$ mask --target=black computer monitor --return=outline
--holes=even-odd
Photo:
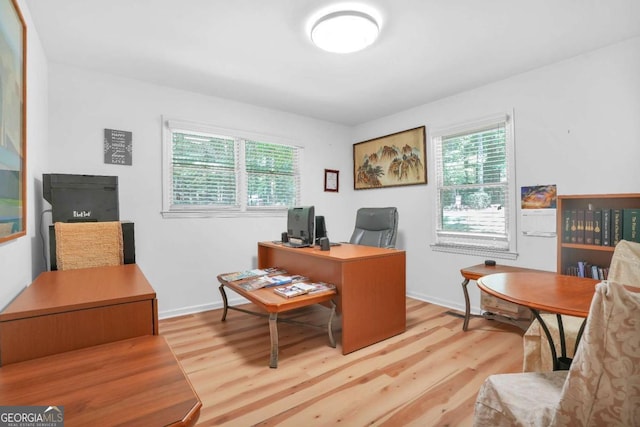
[[[43,198],[52,205],[52,222],[58,222],[119,221],[118,180],[118,176],[77,175],[72,174],[43,174]]]
[[[315,243],[318,244],[320,238],[327,237],[327,232],[325,220],[324,216],[316,216],[315,219]]]
[[[289,241],[292,243],[307,245],[314,245],[315,232],[314,234],[315,211],[314,206],[289,207],[287,221],[287,230]]]

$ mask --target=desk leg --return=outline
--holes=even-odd
[[[221,321],[225,321],[228,309],[228,302],[225,290],[224,289],[224,285],[221,284],[219,287],[219,290],[221,294],[223,301],[223,312],[222,316]]]
[[[465,301],[465,314],[464,318],[463,327],[462,326],[463,331],[467,331],[470,317],[470,301],[467,286],[470,280],[465,278],[462,283],[462,285]]]
[[[277,368],[278,360],[278,342],[277,319],[277,313],[270,313],[269,316],[270,342],[271,340],[270,368]]]
[[[331,348],[336,348],[336,341],[332,331],[332,322],[335,315],[336,309],[336,305],[334,301],[330,300],[331,307],[330,318],[329,316],[328,327],[328,334]]]

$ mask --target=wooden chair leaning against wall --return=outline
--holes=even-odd
[[[57,222],[49,228],[50,267],[52,271],[57,270],[64,270],[135,263],[135,251],[134,224],[130,222],[119,222],[89,222],[65,223]]]

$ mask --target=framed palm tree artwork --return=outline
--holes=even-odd
[[[354,189],[359,190],[397,186],[427,184],[425,126],[422,126],[362,142],[353,145],[354,170]]]

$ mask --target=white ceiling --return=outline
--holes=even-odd
[[[348,125],[359,124],[640,35],[640,0],[363,0],[359,2],[378,10],[382,18],[380,38],[369,48],[356,54],[342,55],[322,52],[310,43],[306,30],[307,20],[319,10],[339,2],[320,0],[25,0],[49,60],[204,94],[231,99]]]

